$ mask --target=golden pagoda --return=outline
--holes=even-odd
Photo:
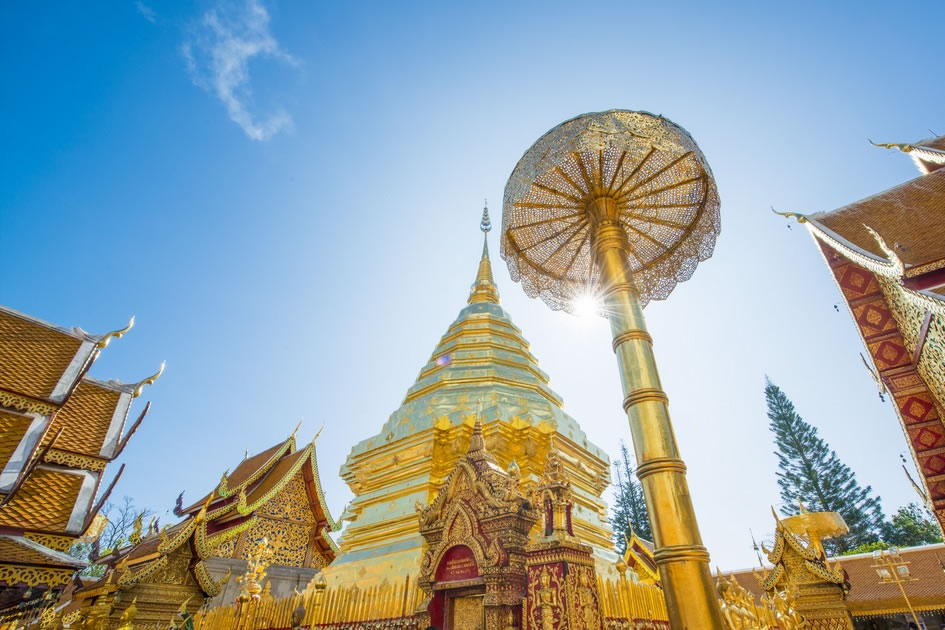
[[[607,522],[607,506],[600,497],[610,481],[608,456],[589,440],[576,421],[563,410],[561,397],[548,386],[548,376],[539,368],[526,340],[501,305],[489,258],[487,235],[492,226],[485,208],[480,227],[485,234],[479,266],[465,306],[446,331],[399,408],[392,413],[378,434],[355,444],[340,472],[355,496],[341,518],[349,522],[340,539],[341,554],[324,573],[329,585],[368,584],[418,575],[423,547],[416,511],[427,506],[469,446],[476,416],[481,415],[486,446],[503,470],[514,463],[520,471],[523,488],[532,488],[542,474],[552,441],[573,485],[573,531],[580,541],[592,547],[599,575],[615,578],[616,555],[613,550],[612,531]]]
[[[127,432],[124,426],[133,401],[162,371],[136,384],[97,380],[86,375],[90,366],[112,339],[119,338],[133,325],[102,335],[89,334],[79,328],[63,329],[0,305],[0,621],[24,615],[40,597],[62,589],[86,563],[66,553],[85,534],[95,537],[104,520],[95,518],[121,474],[121,469],[108,486],[102,484],[107,464],[118,457],[149,409],[149,402]]]

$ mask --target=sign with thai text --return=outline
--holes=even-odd
[[[458,545],[447,550],[440,562],[435,575],[435,581],[440,582],[456,581],[472,579],[479,576],[478,567],[471,549],[463,545]]]

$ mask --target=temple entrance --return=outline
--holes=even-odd
[[[484,630],[484,622],[483,593],[474,595],[461,595],[449,598],[447,603],[448,611],[446,630]]]

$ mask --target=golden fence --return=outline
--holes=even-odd
[[[303,626],[322,627],[344,624],[359,623],[365,626],[395,627],[407,630],[417,625],[411,618],[424,597],[415,579],[409,577],[394,583],[387,582],[368,588],[359,588],[355,586],[326,588],[321,594],[309,587],[306,592],[278,600],[264,592],[258,601],[248,606],[241,616],[238,606],[234,604],[197,612],[194,616],[194,630],[264,630],[274,628],[292,628],[294,613],[301,617]],[[620,626],[620,621],[637,622],[642,621],[653,622],[653,628],[669,622],[662,590],[655,586],[625,580],[597,580],[604,617]]]
[[[644,620],[654,622],[664,622],[668,624],[668,618],[663,590],[657,586],[634,582],[624,578],[613,580],[603,580],[598,577],[598,588],[601,600],[601,605],[604,617],[610,619],[624,619],[630,621]]]
[[[371,622],[385,620],[402,620],[388,625],[409,628],[413,625],[403,619],[413,615],[422,600],[423,595],[417,584],[417,579],[408,577],[394,583],[383,582],[373,587],[361,589],[355,586],[327,588],[321,593],[310,587],[303,593],[278,600],[265,593],[253,604],[247,606],[242,619],[238,606],[234,604],[197,612],[194,616],[194,630],[263,630],[271,628],[290,628],[296,610],[304,609],[301,626],[324,626],[356,622]]]

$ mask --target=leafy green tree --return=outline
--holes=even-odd
[[[787,515],[799,512],[798,501],[802,501],[811,511],[829,511],[841,513],[850,530],[846,536],[824,541],[828,552],[835,554],[879,539],[883,531],[884,518],[879,497],[874,496],[870,486],[860,487],[852,470],[840,460],[836,454],[818,434],[817,429],[803,420],[796,412],[792,403],[784,393],[766,377],[765,392],[771,429],[774,434],[778,464],[777,478],[783,503],[782,512]]]
[[[839,555],[844,556],[866,553],[871,553],[878,550],[884,550],[889,548],[888,544],[882,541],[873,541],[875,542],[866,543],[850,549],[839,554]]]
[[[620,441],[621,459],[613,463],[616,476],[614,504],[612,510],[611,524],[614,531],[614,541],[619,553],[623,554],[632,529],[637,535],[645,539],[652,540],[652,534],[645,501],[641,484],[636,478],[634,471],[634,462],[625,443]]]
[[[889,544],[902,547],[906,547],[943,542],[938,526],[927,511],[914,502],[900,508],[890,521],[884,524],[883,531],[883,541]]]

